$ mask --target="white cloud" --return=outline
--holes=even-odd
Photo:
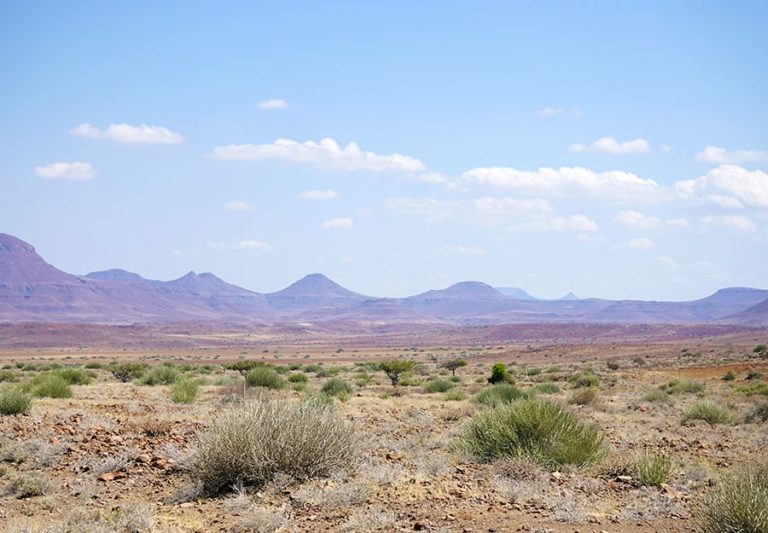
[[[701,218],[700,222],[705,228],[719,230],[733,230],[745,232],[752,232],[757,229],[757,225],[748,217],[740,215],[717,215],[715,216],[708,216]]]
[[[73,162],[58,162],[36,167],[34,170],[36,174],[46,179],[54,179],[84,181],[92,179],[96,174],[94,167],[86,162],[75,161]]]
[[[661,220],[657,217],[645,215],[637,211],[631,210],[625,210],[617,213],[614,217],[614,221],[627,227],[638,230],[657,229],[661,224]]]
[[[644,237],[634,238],[627,241],[616,246],[616,248],[626,250],[634,250],[649,251],[655,248],[655,243],[651,239]]]
[[[231,244],[223,242],[209,242],[207,246],[211,249],[222,250],[246,250],[264,252],[273,250],[275,248],[270,244],[262,241],[252,240],[242,240],[235,244]]]
[[[548,106],[541,109],[536,112],[538,116],[546,118],[556,117],[573,118],[583,118],[584,114],[579,110],[574,109],[570,110],[565,109],[557,107],[552,107]]]
[[[324,200],[333,199],[338,196],[337,192],[330,190],[311,190],[300,193],[298,196],[303,199],[316,200]]]
[[[280,98],[275,98],[262,101],[257,104],[260,109],[270,110],[277,109],[284,109],[288,107],[288,103],[284,99]]]
[[[768,207],[768,175],[760,170],[749,170],[737,165],[726,164],[713,169],[706,174],[694,180],[685,180],[676,182],[673,187],[682,198],[703,203],[712,203],[722,207],[730,208],[753,207],[764,208]]]
[[[354,221],[350,218],[346,217],[342,217],[324,221],[322,224],[322,228],[327,229],[334,229],[349,230],[354,228]]]
[[[412,181],[425,183],[436,184],[448,184],[449,182],[448,178],[444,175],[440,173],[436,172],[428,172],[424,173],[414,174],[404,176],[403,179],[408,181]]]
[[[428,222],[435,223],[454,220],[467,224],[500,228],[513,231],[596,231],[599,227],[594,221],[581,214],[576,214],[564,217],[556,214],[549,202],[539,199],[498,198],[484,197],[454,201],[446,201],[429,198],[422,199],[402,197],[386,199],[386,205],[390,208],[406,214],[421,216]]]
[[[472,246],[454,246],[446,245],[448,246],[443,246],[435,250],[435,253],[441,255],[453,255],[476,256],[485,255],[488,253],[485,248]]]
[[[689,228],[691,225],[689,221],[685,218],[675,218],[673,219],[667,219],[666,222],[667,225],[673,228],[677,228],[682,229]]]
[[[658,262],[667,269],[671,271],[677,271],[680,267],[678,262],[672,258],[665,256],[657,256]]]
[[[255,208],[250,204],[243,201],[231,201],[224,204],[224,209],[231,211],[251,211]]]
[[[642,200],[659,199],[667,193],[655,180],[641,178],[634,174],[622,171],[597,172],[581,167],[563,167],[557,168],[543,167],[533,171],[528,171],[507,167],[479,167],[464,172],[460,178],[462,182],[488,186],[515,191],[516,193],[566,197],[581,196],[609,200]]]
[[[600,138],[591,145],[586,145],[578,143],[569,146],[569,150],[573,152],[584,153],[599,153],[615,155],[642,154],[650,152],[651,148],[650,144],[647,140],[640,138],[634,140],[622,142],[613,137],[608,136]]]
[[[768,151],[756,150],[737,150],[731,151],[712,145],[707,145],[703,151],[696,154],[695,159],[702,162],[714,164],[744,163],[768,161]]]
[[[106,139],[121,143],[132,144],[176,144],[184,141],[183,136],[164,127],[147,125],[111,124],[105,129],[101,130],[89,124],[84,123],[71,130],[71,134],[92,139]]]
[[[342,148],[335,139],[325,138],[318,142],[311,141],[301,142],[288,139],[278,139],[272,144],[252,144],[220,146],[214,148],[214,157],[219,159],[238,160],[276,160],[309,165],[316,168],[345,171],[392,172],[422,172],[426,167],[420,160],[396,153],[385,155],[362,151],[356,143],[351,142]]]

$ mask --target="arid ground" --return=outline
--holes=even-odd
[[[0,327],[0,389],[18,387],[72,366],[92,375],[89,384],[72,384],[70,398],[34,397],[28,413],[0,416],[0,529],[4,531],[530,531],[693,531],[707,497],[731,470],[766,458],[768,423],[758,415],[768,402],[762,376],[768,376],[768,356],[754,352],[755,346],[768,341],[768,331],[737,327],[505,326],[402,331],[363,330],[342,336],[301,326],[275,330],[187,326],[147,328],[131,327],[17,325]],[[199,442],[220,414],[243,403],[316,397],[326,383],[334,379],[344,381],[350,389],[326,398],[355,433],[356,455],[348,467],[308,481],[277,474],[267,484],[232,487],[217,494],[202,493],[195,483],[194,456]],[[527,394],[551,400],[598,429],[604,438],[605,457],[585,466],[548,466],[521,458],[479,461],[455,445],[473,414],[489,408],[475,401],[496,363],[504,363],[517,388]],[[122,383],[113,374],[114,365],[132,362],[171,369],[172,379],[199,384],[199,392],[191,403],[172,402],[173,385],[143,383],[140,377]],[[274,366],[284,385],[280,389],[246,385],[242,373],[228,366],[243,361],[261,361]],[[684,412],[705,399],[717,403],[729,417],[720,423],[684,419]],[[394,359],[418,362],[396,387],[376,365]],[[664,458],[670,471],[651,484],[637,471],[641,460],[650,456]],[[453,375],[442,364],[458,357],[468,362]]]

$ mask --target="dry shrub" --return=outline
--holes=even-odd
[[[198,448],[191,464],[190,474],[209,493],[217,493],[238,485],[263,485],[279,473],[301,480],[330,475],[333,471],[349,469],[357,456],[353,430],[340,416],[331,405],[313,401],[297,402],[285,400],[274,400],[245,404],[221,412],[208,431],[201,436]]]
[[[729,473],[717,486],[699,505],[694,515],[699,529],[703,533],[725,533],[729,532],[762,533],[768,531],[768,467],[764,465],[757,466],[749,465]]]

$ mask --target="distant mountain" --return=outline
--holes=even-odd
[[[324,308],[355,305],[371,298],[351,291],[334,282],[323,274],[315,273],[306,276],[282,290],[265,295],[269,305],[279,310],[310,310],[318,308]]]
[[[89,279],[105,281],[128,282],[144,282],[149,281],[137,274],[121,269],[109,269],[111,270],[99,271],[89,273],[82,277]]]
[[[564,301],[570,301],[579,300],[581,299],[572,292],[569,292],[565,295],[558,299]]]
[[[513,287],[494,287],[496,291],[497,291],[506,296],[519,300],[537,300],[539,299],[534,297],[524,290],[519,288]]]
[[[749,326],[768,326],[768,298],[761,302],[747,309],[728,316],[722,322],[739,324]]]

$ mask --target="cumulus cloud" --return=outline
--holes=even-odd
[[[403,177],[404,180],[418,182],[434,184],[449,184],[449,179],[444,175],[440,173],[436,172],[424,172],[426,173],[413,174],[407,175]]]
[[[584,113],[579,110],[575,109],[568,110],[558,107],[554,107],[548,106],[538,110],[536,113],[539,117],[548,118],[556,117],[571,118],[583,118]]]
[[[748,217],[740,215],[714,215],[702,217],[700,221],[703,227],[708,229],[723,230],[732,230],[746,232],[752,232],[757,229],[757,225]]]
[[[675,218],[671,219],[667,219],[666,222],[667,225],[673,228],[684,229],[689,228],[691,225],[689,221],[685,218]]]
[[[322,224],[322,229],[332,229],[349,230],[354,228],[354,222],[351,218],[345,217],[341,217],[324,221]]]
[[[211,249],[222,250],[246,250],[262,252],[270,251],[274,249],[273,245],[262,241],[252,240],[242,240],[237,243],[233,244],[222,242],[209,242],[207,246]]]
[[[300,142],[288,139],[277,139],[274,143],[219,146],[214,148],[214,158],[231,160],[275,160],[303,164],[322,169],[345,171],[389,172],[422,172],[426,167],[420,160],[396,153],[387,155],[382,155],[368,151],[362,151],[356,143],[352,142],[343,147],[334,139],[325,138],[318,142],[311,141]]]
[[[250,211],[254,209],[252,205],[246,202],[242,201],[232,201],[224,204],[224,209],[231,211]]]
[[[430,198],[415,198],[402,197],[386,199],[386,205],[390,208],[406,214],[421,216],[428,222],[433,223],[455,220],[462,223],[490,227],[499,227],[503,229],[515,231],[596,231],[599,227],[594,221],[583,215],[559,216],[547,201],[538,199],[498,198],[484,197],[452,201],[447,201]]]
[[[672,258],[667,256],[657,256],[657,260],[662,266],[671,271],[677,271],[680,267],[678,262]]]
[[[655,248],[655,243],[650,239],[646,237],[640,237],[631,239],[616,246],[616,248],[624,250],[632,250],[649,251]]]
[[[768,207],[768,174],[759,170],[749,170],[737,165],[726,164],[711,170],[706,174],[694,180],[686,180],[675,182],[674,187],[676,191],[682,198],[702,203],[712,203],[721,207],[730,208],[736,208],[749,207],[764,208]]]
[[[177,144],[184,141],[183,136],[164,127],[147,125],[113,124],[108,125],[107,128],[101,130],[89,124],[83,123],[70,131],[74,135],[92,139],[105,139],[127,144]]]
[[[622,142],[613,137],[607,136],[597,140],[591,145],[586,145],[578,143],[569,146],[569,151],[580,153],[598,153],[616,155],[641,154],[650,152],[651,148],[650,144],[647,140],[640,138],[629,141]]]
[[[580,196],[608,200],[644,200],[659,199],[667,194],[655,180],[641,178],[629,172],[619,171],[596,172],[582,167],[562,167],[558,168],[544,167],[531,171],[521,170],[509,167],[478,167],[462,173],[460,182],[489,186],[514,191],[521,194],[566,197]]]
[[[332,190],[311,190],[309,191],[305,191],[299,194],[299,197],[303,199],[316,200],[324,200],[333,199],[338,196],[337,192]]]
[[[614,217],[614,221],[627,227],[638,230],[657,229],[661,224],[661,220],[657,217],[645,215],[637,211],[631,210],[625,210],[617,213]]]
[[[756,150],[735,150],[731,151],[712,145],[707,145],[703,151],[696,154],[695,159],[702,162],[714,164],[744,163],[768,161],[768,151]]]
[[[439,255],[449,255],[472,256],[486,255],[488,253],[485,248],[473,246],[456,246],[446,245],[435,250],[435,253]]]
[[[288,107],[288,103],[284,99],[280,98],[275,98],[262,101],[257,104],[260,109],[270,110],[277,109],[284,109]]]
[[[58,162],[36,167],[34,170],[37,175],[46,179],[57,180],[67,180],[84,181],[92,179],[96,174],[94,167],[86,162],[75,161],[73,162]]]

